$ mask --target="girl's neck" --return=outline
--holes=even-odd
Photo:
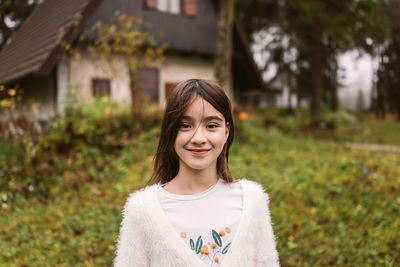
[[[217,183],[219,178],[215,169],[215,172],[205,171],[200,172],[184,170],[180,169],[176,177],[174,178],[164,186],[164,189],[172,193],[177,194],[194,194],[199,193],[206,190]]]

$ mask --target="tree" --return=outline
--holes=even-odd
[[[218,17],[217,42],[216,47],[215,72],[215,77],[229,97],[232,98],[232,71],[231,73],[232,65],[233,37],[234,0],[219,0]]]
[[[273,45],[284,51],[280,57],[271,57],[272,61],[277,60],[276,65],[281,66],[289,66],[297,78],[297,87],[306,85],[310,87],[297,88],[297,91],[309,96],[311,100],[310,113],[312,121],[315,126],[319,125],[324,104],[330,104],[331,109],[337,109],[337,89],[338,85],[337,78],[337,55],[349,50],[356,49],[373,54],[376,46],[384,41],[389,34],[389,28],[385,17],[379,10],[381,1],[367,0],[346,0],[342,1],[328,0],[324,1],[314,0],[304,0],[300,1],[282,0],[278,1],[268,0],[253,1],[239,0],[237,9],[244,18],[252,16],[252,19],[244,19],[245,23],[254,22],[253,26],[246,26],[253,32],[267,31],[273,27],[278,28],[277,33],[278,37],[274,38],[274,42],[268,43],[265,47],[266,51]],[[285,40],[280,46],[275,43]],[[271,17],[264,15],[271,13]],[[279,50],[275,48],[273,54]],[[285,56],[289,54],[294,56]]]
[[[379,106],[378,108],[380,117],[384,118],[387,109],[392,112],[396,112],[399,120],[400,120],[400,79],[399,75],[400,71],[400,33],[398,28],[394,33],[394,38],[380,56],[381,57],[380,64],[378,70],[378,74],[377,89],[378,93],[376,101]]]
[[[387,110],[397,113],[398,120],[400,120],[400,41],[400,24],[398,20],[400,13],[400,0],[392,0],[385,5],[383,9],[388,16],[392,27],[392,38],[388,44],[384,46],[380,55],[380,60],[377,72],[377,79],[374,100],[374,108],[377,113],[377,116],[384,118]]]
[[[39,0],[0,0],[0,50],[11,39],[13,34],[17,30],[24,20],[26,18],[27,18],[32,11],[35,6],[41,1]]]

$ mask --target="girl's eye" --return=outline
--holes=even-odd
[[[186,123],[181,123],[180,126],[180,128],[186,129],[190,128],[190,125]]]
[[[213,123],[212,123],[208,125],[207,124],[207,128],[209,128],[213,129],[218,127],[218,125]]]

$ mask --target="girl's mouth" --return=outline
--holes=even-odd
[[[206,154],[209,150],[192,150],[188,149],[188,151],[190,151],[193,155],[197,156],[201,156]]]

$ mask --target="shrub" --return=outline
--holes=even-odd
[[[49,134],[36,140],[28,137],[16,143],[12,147],[15,151],[0,162],[1,172],[0,189],[0,196],[4,204],[21,197],[25,197],[32,194],[40,197],[47,198],[66,187],[78,187],[81,183],[106,178],[105,172],[110,172],[115,167],[114,158],[120,154],[121,148],[130,143],[133,138],[140,133],[160,124],[161,120],[161,113],[158,107],[149,106],[134,118],[132,116],[128,107],[110,101],[106,98],[102,98],[76,108],[68,107],[65,116],[54,121]],[[7,146],[7,151],[11,150]],[[7,152],[3,151],[0,155]]]

